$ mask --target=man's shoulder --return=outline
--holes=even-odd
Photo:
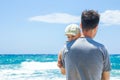
[[[76,40],[76,44],[81,44],[88,45],[92,45],[98,47],[106,47],[101,43],[96,41],[90,38],[81,37]]]
[[[105,46],[101,43],[92,39],[88,38],[87,37],[87,41],[92,44],[100,47],[104,47]]]

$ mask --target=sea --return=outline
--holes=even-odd
[[[57,54],[0,54],[0,80],[66,80],[64,75],[61,74],[59,68],[57,66],[57,56],[58,58]],[[110,74],[111,72],[110,76],[110,80],[120,80],[120,54],[112,54],[114,55],[110,55],[111,64],[112,68]]]

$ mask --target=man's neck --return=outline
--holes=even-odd
[[[83,32],[84,37],[86,37],[93,38],[94,36],[93,32],[91,31],[93,30],[86,31],[85,29]]]

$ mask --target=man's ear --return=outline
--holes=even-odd
[[[98,28],[98,24],[95,29],[97,32]]]
[[[96,34],[97,30],[98,30],[98,26],[97,26],[91,31]]]
[[[82,24],[80,24],[80,28],[82,29]]]

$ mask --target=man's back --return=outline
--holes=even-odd
[[[70,51],[69,49],[68,52],[64,54],[65,58],[64,56],[66,70],[66,74],[67,80],[101,80],[101,76],[103,71],[108,71],[110,70],[110,66],[109,57],[107,52],[103,45],[96,42],[90,38],[80,38],[74,42],[72,46],[68,46],[66,47],[70,47]]]

